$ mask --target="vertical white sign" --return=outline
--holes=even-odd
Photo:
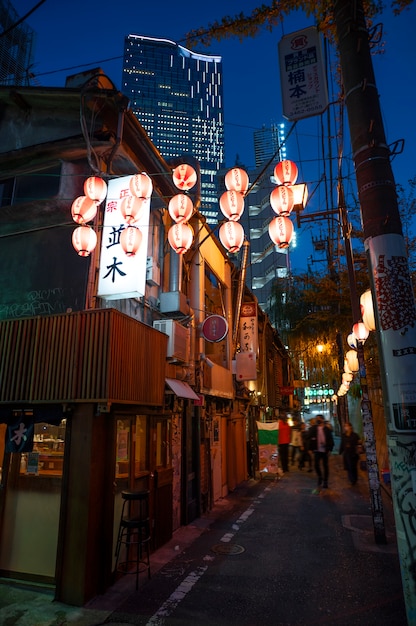
[[[146,203],[139,221],[133,225],[140,229],[142,236],[140,248],[134,256],[127,256],[120,245],[120,235],[127,226],[120,210],[121,200],[127,196],[131,196],[130,183],[132,176],[126,176],[109,181],[104,217],[101,248],[98,291],[97,296],[108,300],[135,297],[141,297],[145,294],[146,276],[146,267],[150,211],[150,199]]]
[[[320,114],[328,107],[328,99],[326,75],[322,55],[319,33],[316,27],[310,27],[283,37],[279,43],[279,57],[283,113],[287,119],[293,121]]]
[[[258,333],[257,310],[257,306],[255,302],[246,302],[241,305],[240,322],[240,344],[241,352],[252,352],[257,356],[258,344]]]

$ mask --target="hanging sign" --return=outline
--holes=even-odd
[[[258,334],[257,311],[257,307],[256,302],[244,302],[241,307],[240,318],[240,346],[241,352],[253,352],[256,356],[258,348]]]
[[[326,76],[321,49],[319,33],[316,27],[310,27],[283,37],[279,43],[279,57],[283,110],[283,116],[292,121],[320,114],[328,107],[328,98]]]
[[[222,341],[226,336],[228,332],[228,324],[225,318],[219,315],[214,314],[207,317],[202,324],[201,332],[203,337],[208,341],[214,343]]]

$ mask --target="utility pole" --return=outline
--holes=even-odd
[[[393,500],[404,596],[409,625],[416,625],[416,494],[416,310],[390,158],[390,152],[386,141],[370,52],[369,40],[362,0],[334,0],[334,16],[345,97],[361,212],[377,329],[376,333],[379,348]]]

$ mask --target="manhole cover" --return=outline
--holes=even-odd
[[[223,554],[230,555],[241,554],[246,550],[241,546],[236,544],[224,543],[216,544],[210,549],[217,554]]]

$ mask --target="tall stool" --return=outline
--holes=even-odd
[[[151,538],[150,531],[149,504],[149,491],[142,491],[138,492],[125,490],[121,492],[123,502],[115,553],[116,559],[115,572],[136,574],[136,590],[138,589],[139,573],[143,572],[147,570],[149,580],[151,575],[150,570],[150,542]],[[120,551],[123,544],[125,547],[125,561],[119,562]]]

